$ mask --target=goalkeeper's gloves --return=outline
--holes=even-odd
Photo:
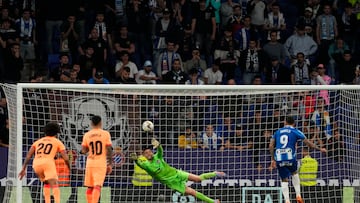
[[[130,158],[132,161],[136,161],[138,158],[137,154],[136,153],[132,153],[130,154]]]
[[[154,138],[152,138],[151,145],[152,143],[154,150],[156,147],[157,149],[160,144],[159,141],[158,141]]]

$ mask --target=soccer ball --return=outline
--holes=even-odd
[[[154,130],[154,126],[153,122],[149,121],[144,121],[142,125],[142,129],[146,132],[150,132]]]

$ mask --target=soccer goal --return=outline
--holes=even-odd
[[[61,132],[58,137],[66,145],[72,167],[70,171],[63,166],[60,158],[56,159],[62,202],[86,202],[83,184],[85,163],[85,156],[79,154],[83,134],[90,129],[90,118],[94,115],[101,115],[103,122],[103,128],[110,131],[114,150],[113,159],[113,173],[106,178],[101,195],[101,202],[165,202],[182,203],[199,202],[191,196],[187,196],[171,190],[155,181],[149,181],[143,173],[135,173],[134,163],[129,159],[129,154],[136,151],[139,155],[143,146],[149,145],[152,137],[157,137],[164,149],[164,159],[174,167],[195,174],[218,170],[226,173],[227,177],[205,180],[200,183],[189,182],[186,184],[212,198],[220,199],[222,203],[267,203],[284,201],[281,194],[280,179],[277,170],[269,168],[270,164],[269,141],[274,131],[282,127],[285,116],[293,116],[296,121],[296,128],[302,130],[308,138],[317,145],[328,148],[327,154],[305,147],[300,141],[297,146],[297,153],[302,195],[306,203],[350,203],[359,202],[360,168],[360,86],[220,86],[140,85],[97,85],[20,83],[16,85],[5,84],[1,85],[6,95],[10,125],[10,145],[8,153],[7,176],[0,182],[6,186],[4,202],[43,202],[42,185],[29,165],[26,177],[22,182],[17,177],[26,154],[32,143],[43,135],[42,129],[47,122],[54,121],[60,124]],[[155,126],[153,134],[141,131],[142,121],[151,120]],[[295,202],[295,192],[290,181],[290,197]]]

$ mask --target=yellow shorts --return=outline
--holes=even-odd
[[[85,173],[85,177],[84,184],[86,187],[103,186],[104,180],[105,180],[107,167],[86,167]]]
[[[38,165],[33,166],[33,169],[34,171],[37,175],[40,180],[41,181],[43,182],[51,179],[55,179],[58,180],[58,177],[56,169],[55,163],[49,162],[50,163],[46,163]]]

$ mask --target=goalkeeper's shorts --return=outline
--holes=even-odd
[[[179,192],[184,195],[186,187],[186,182],[188,181],[189,173],[181,170],[177,170],[177,171],[176,175],[172,178],[168,179],[169,180],[164,181],[164,184],[170,188]]]

